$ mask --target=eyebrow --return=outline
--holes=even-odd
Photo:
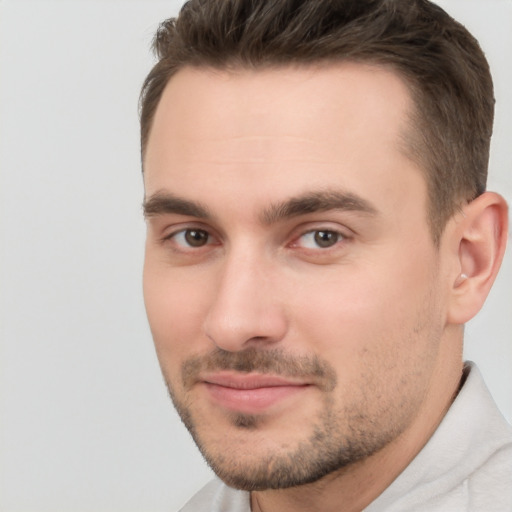
[[[349,192],[328,190],[330,191],[317,191],[305,193],[285,200],[265,208],[260,216],[260,220],[263,224],[270,225],[290,218],[313,213],[334,210],[353,211],[371,215],[375,215],[379,212],[371,203],[361,197]],[[208,208],[200,203],[182,198],[167,192],[157,192],[143,202],[143,211],[146,218],[167,214],[175,214],[194,217],[207,220],[214,218]]]
[[[147,218],[167,214],[176,214],[195,217],[202,219],[210,219],[212,216],[207,208],[199,203],[178,197],[170,193],[164,192],[155,192],[148,200],[144,200],[142,207],[144,215]]]
[[[272,224],[282,220],[312,213],[334,210],[351,211],[372,215],[377,215],[378,211],[370,202],[350,192],[328,190],[326,191],[309,192],[289,199],[271,206],[263,211],[261,217],[261,221],[265,224]]]

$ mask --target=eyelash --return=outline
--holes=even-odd
[[[208,230],[203,228],[197,227],[189,227],[174,231],[167,235],[162,238],[163,243],[173,242],[181,247],[186,247],[192,250],[198,249],[207,245],[212,245],[207,242],[214,237],[210,234]],[[186,237],[187,233],[193,233],[193,232],[205,234],[207,238],[206,244],[195,247],[192,245],[185,243],[178,244],[176,241],[180,236]]]
[[[313,229],[300,233],[299,236],[295,237],[291,243],[287,244],[288,247],[302,249],[306,251],[326,251],[348,240],[350,237],[338,230],[320,227],[316,229]],[[173,232],[163,237],[162,242],[166,243],[173,241],[176,246],[178,251],[196,251],[213,244],[211,240],[215,238],[208,230],[200,227],[187,227]],[[185,240],[188,233],[193,236],[194,232],[200,236],[206,236],[206,243],[195,246]],[[312,247],[300,246],[302,245],[298,242],[306,237],[313,238],[312,243],[317,247]],[[323,248],[321,245],[322,240],[317,238],[324,235],[326,244]],[[176,241],[181,237],[183,238],[180,244]],[[200,242],[200,238],[195,238]]]
[[[299,247],[298,241],[307,237],[314,239],[311,240],[316,247],[301,247],[306,250],[319,250],[326,251],[334,247],[340,243],[348,239],[348,237],[339,231],[334,229],[319,228],[317,229],[313,229],[303,233],[292,242],[291,247]],[[328,235],[323,241],[327,242],[327,245],[323,246],[321,245],[322,241],[316,237]],[[334,241],[330,240],[334,235]]]

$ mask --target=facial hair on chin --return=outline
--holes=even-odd
[[[278,375],[285,377],[314,379],[319,388],[324,392],[321,411],[313,424],[310,435],[298,443],[295,448],[285,453],[275,452],[262,454],[257,461],[244,464],[241,457],[227,451],[221,453],[204,442],[203,436],[194,419],[193,406],[175,392],[167,379],[170,395],[181,419],[189,431],[206,461],[217,475],[227,484],[236,488],[251,491],[270,489],[282,489],[314,482],[335,471],[339,470],[376,452],[397,436],[400,432],[397,424],[385,431],[378,426],[367,431],[364,426],[375,422],[375,418],[364,417],[365,404],[352,411],[336,412],[332,398],[337,382],[335,370],[326,362],[316,357],[293,357],[278,349],[265,351],[252,348],[242,352],[229,352],[218,349],[206,355],[196,356],[184,361],[181,368],[182,385],[185,392],[190,391],[200,377],[201,372],[229,370],[245,373],[254,372]],[[239,430],[256,431],[264,420],[256,415],[233,413],[229,418],[232,425]],[[349,425],[349,432],[343,435],[340,423]],[[247,442],[246,449],[251,450],[251,445]]]

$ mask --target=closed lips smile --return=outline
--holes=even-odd
[[[258,375],[245,375],[230,373],[223,373],[203,377],[201,381],[205,386],[211,399],[216,404],[224,408],[242,413],[253,414],[261,413],[272,406],[289,398],[303,391],[309,387],[310,383],[297,382],[276,376]]]

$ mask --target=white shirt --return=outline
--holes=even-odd
[[[467,378],[457,397],[430,440],[408,466],[383,493],[366,508],[365,512],[512,512],[512,428],[504,419],[493,400],[477,368],[472,362],[466,365]],[[179,512],[250,512],[250,493],[230,488],[216,478],[205,486]]]

